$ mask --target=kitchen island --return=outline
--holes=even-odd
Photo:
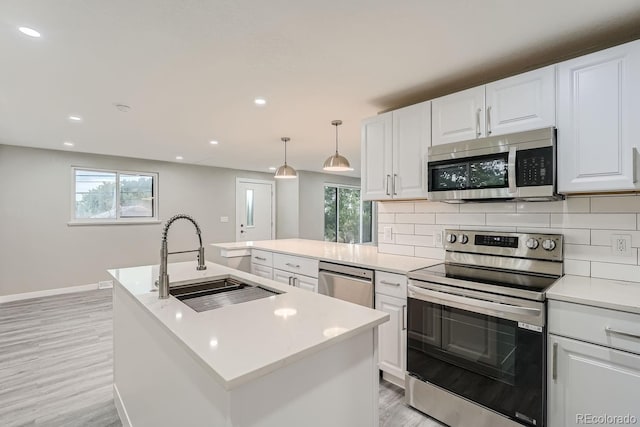
[[[123,425],[146,426],[204,425],[237,427],[264,426],[378,426],[378,408],[377,326],[389,319],[388,314],[282,284],[212,263],[203,271],[197,271],[195,262],[168,264],[172,286],[214,278],[230,278],[283,293],[264,298],[198,313],[173,296],[160,301],[154,286],[158,273],[158,265],[109,270],[114,279],[114,398]]]

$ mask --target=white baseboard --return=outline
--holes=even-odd
[[[52,289],[30,292],[0,296],[0,303],[4,303],[9,302],[27,299],[50,296],[77,292],[95,290],[99,288],[97,283],[90,284],[68,287]]]
[[[125,407],[117,387],[115,383],[113,385],[113,391],[114,403],[119,417],[123,427],[131,427],[131,422],[128,415]]]

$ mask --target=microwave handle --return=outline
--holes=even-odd
[[[508,193],[515,194],[517,190],[516,181],[516,167],[517,163],[516,152],[517,152],[516,147],[510,147],[508,155],[508,162],[507,166],[508,172]]]

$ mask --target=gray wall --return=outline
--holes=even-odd
[[[295,238],[299,237],[299,179],[280,179],[276,181],[276,239]]]
[[[272,179],[272,174],[126,158],[0,145],[0,278],[0,295],[5,295],[93,283],[110,279],[105,269],[158,263],[162,224],[69,226],[71,199],[71,166],[153,172],[159,173],[159,211],[162,222],[177,213],[190,213],[201,225],[204,243],[235,241],[235,177]],[[170,251],[196,248],[196,237],[192,227],[185,221],[177,221],[169,234]],[[191,253],[183,257],[175,256],[171,260],[192,259]],[[220,216],[229,216],[229,223],[220,223]]]
[[[336,174],[328,174],[304,171],[300,171],[299,176],[299,238],[318,240],[324,240],[324,188],[325,184],[338,184],[360,186],[360,179]]]

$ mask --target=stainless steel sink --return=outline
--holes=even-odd
[[[241,282],[232,278],[223,278],[221,279],[212,280],[179,286],[171,287],[169,293],[184,303],[197,312],[201,312],[216,309],[226,306],[268,297],[280,294],[280,292]]]

